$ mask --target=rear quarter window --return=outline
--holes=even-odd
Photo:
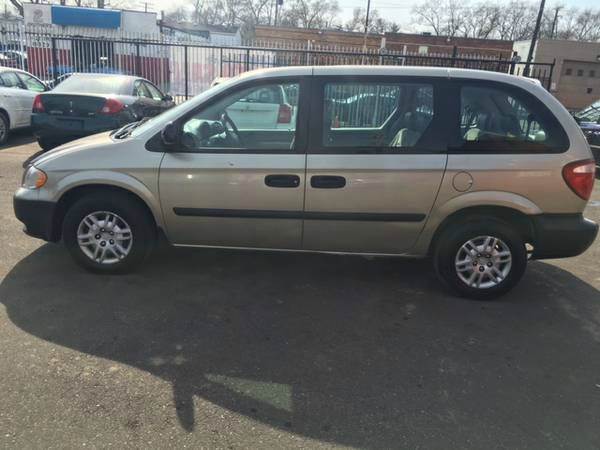
[[[455,150],[467,152],[488,153],[558,153],[566,151],[569,145],[566,133],[556,118],[544,104],[533,95],[517,87],[494,83],[462,82],[460,88],[459,143]]]

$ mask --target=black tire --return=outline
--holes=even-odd
[[[47,138],[38,138],[37,140],[38,144],[42,149],[44,151],[48,151],[60,145],[56,140],[54,140]]]
[[[449,226],[437,237],[434,252],[434,264],[437,275],[446,286],[454,293],[460,296],[483,301],[496,299],[510,290],[519,282],[525,271],[527,263],[527,252],[523,238],[510,224],[494,218],[472,217],[471,218]],[[479,288],[467,285],[458,275],[455,263],[455,259],[460,249],[466,242],[481,236],[490,236],[498,238],[507,246],[510,251],[512,259],[510,268],[506,276],[494,286],[483,288]],[[487,281],[492,279],[487,275]],[[475,254],[476,261],[480,261]],[[481,263],[485,270],[486,265]]]
[[[10,127],[9,120],[7,116],[4,112],[0,112],[0,125],[4,131],[5,132],[0,132],[0,145],[3,145],[7,143],[10,130]]]
[[[68,210],[63,220],[62,235],[64,243],[74,260],[87,270],[98,273],[126,273],[131,271],[141,264],[154,248],[157,234],[154,222],[148,211],[141,205],[139,200],[123,194],[116,194],[112,192],[102,193],[98,192],[83,197],[75,202]],[[93,260],[80,248],[77,237],[78,228],[83,219],[90,214],[98,211],[109,212],[122,218],[129,226],[131,230],[132,238],[128,254],[118,261],[108,264],[102,264]]]

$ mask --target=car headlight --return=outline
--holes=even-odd
[[[23,176],[22,183],[22,187],[28,189],[38,189],[42,187],[46,184],[47,180],[47,176],[45,172],[39,169],[32,165],[25,172]]]

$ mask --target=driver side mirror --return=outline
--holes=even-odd
[[[161,133],[162,142],[167,146],[171,146],[177,143],[179,137],[178,128],[173,122],[169,122],[163,129]]]
[[[173,100],[173,99],[172,95],[168,94],[165,94],[163,97],[163,101],[168,102],[172,102]]]

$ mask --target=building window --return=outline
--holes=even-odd
[[[571,68],[567,68],[565,71],[565,75],[572,75],[572,70]]]
[[[593,88],[589,87],[587,89],[587,94],[591,94],[593,92]]]
[[[578,69],[577,71],[577,75],[578,77],[582,77],[584,74],[584,70],[582,69]]]
[[[590,70],[589,75],[589,77],[593,78],[597,75],[596,74],[595,70]]]
[[[428,53],[428,46],[419,46],[418,49],[418,54],[421,55],[427,55]]]

